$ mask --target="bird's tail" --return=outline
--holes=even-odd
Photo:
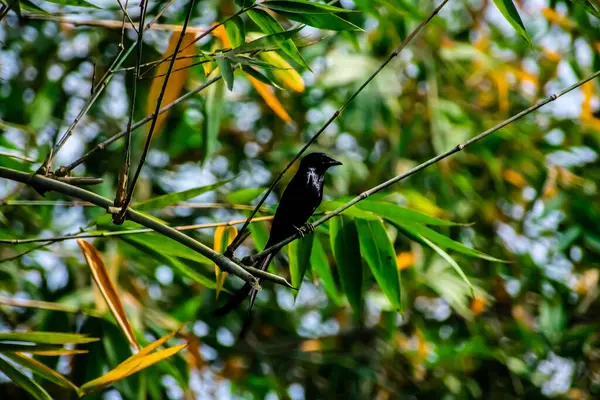
[[[250,299],[249,312],[250,312],[254,303],[257,294],[257,290],[253,288],[247,283],[233,295],[226,304],[214,311],[214,315],[218,317],[222,317],[235,309],[250,295]],[[274,255],[273,254],[269,254],[261,261],[258,267],[262,270],[266,270],[272,259]]]

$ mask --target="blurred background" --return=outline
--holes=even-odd
[[[211,315],[217,304],[214,265],[207,259],[175,251],[168,240],[152,234],[85,239],[99,251],[115,283],[136,336],[145,345],[184,323],[188,324],[175,341],[189,346],[170,358],[90,395],[89,398],[251,399],[544,398],[592,399],[600,397],[600,350],[598,285],[600,260],[600,198],[598,194],[600,133],[599,83],[597,78],[463,151],[387,189],[381,199],[457,224],[434,227],[441,235],[491,256],[488,260],[448,250],[474,286],[474,296],[446,258],[393,224],[385,223],[401,282],[402,310],[395,310],[363,264],[364,285],[350,307],[329,238],[329,223],[315,233],[323,248],[316,257],[314,249],[299,293],[265,281],[257,300],[255,321],[246,341],[237,341],[247,308],[219,320]],[[453,147],[600,69],[600,4],[594,1],[514,0],[522,26],[502,15],[512,1],[451,0],[321,135],[309,151],[323,151],[344,163],[326,176],[325,199],[340,203]],[[440,2],[404,0],[344,0],[330,4],[350,11],[338,15],[358,28],[329,30],[305,26],[295,58],[277,48],[256,58],[284,69],[262,68],[272,87],[237,69],[231,91],[223,80],[178,104],[158,122],[133,202],[217,183],[216,188],[187,201],[147,211],[172,226],[207,224],[207,228],[187,232],[212,248],[223,233],[214,223],[243,220],[265,189],[303,145]],[[0,24],[0,166],[33,173],[89,100],[91,87],[106,73],[124,45],[125,52],[138,40],[134,29],[121,29],[123,14],[117,2],[107,0],[19,1],[22,17],[10,10]],[[87,354],[35,358],[80,385],[109,371],[133,352],[99,296],[76,240],[52,243],[0,244],[0,330],[81,332],[102,339],[87,346]],[[43,197],[26,185],[0,178],[0,239],[21,239],[74,234],[93,224],[96,232],[140,227],[111,225],[104,211],[51,191]],[[103,141],[125,128],[132,105],[136,49],[132,50],[54,159],[53,169],[70,164]],[[142,63],[149,63],[173,52],[190,1],[168,2],[149,1],[147,22],[168,6],[152,28],[144,31]],[[104,182],[89,189],[113,200],[126,142],[121,138],[74,167],[71,175],[101,177]],[[193,65],[189,59],[177,61],[163,106],[216,75],[214,62]],[[241,9],[234,1],[197,0],[186,39],[192,38]],[[150,79],[166,72],[166,63],[139,79],[133,112],[135,122],[152,113],[163,78]],[[234,31],[219,28],[187,49],[193,54],[235,47]],[[251,225],[252,236],[235,252],[239,258],[263,248],[270,224],[265,220]],[[271,216],[294,167],[272,192],[258,216]],[[132,164],[137,167],[148,129],[147,125],[132,134]],[[239,15],[247,42],[264,34],[255,20],[244,13]],[[11,398],[27,398],[25,392],[0,373],[0,392]],[[75,392],[42,380],[40,384],[55,398],[76,398]],[[270,270],[287,277],[292,258],[285,249]],[[128,1],[127,10],[136,27],[140,12],[138,1]],[[297,25],[289,15],[271,13],[287,29]],[[241,281],[229,276],[223,289],[233,291]]]

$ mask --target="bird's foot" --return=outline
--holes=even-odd
[[[305,233],[303,229],[301,228],[296,227],[298,226],[292,225],[297,232],[300,238],[303,238],[305,235]]]
[[[304,233],[310,234],[314,232],[315,231],[315,227],[312,223],[308,222],[303,226],[302,231],[303,229]]]

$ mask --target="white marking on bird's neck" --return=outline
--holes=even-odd
[[[310,184],[317,184],[317,185],[323,181],[323,175],[319,173],[318,172],[315,167],[309,167],[307,173],[307,183]]]

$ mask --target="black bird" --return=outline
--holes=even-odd
[[[268,248],[295,234],[303,227],[322,201],[324,178],[324,174],[330,167],[343,164],[323,153],[310,153],[302,159],[298,170],[284,191],[274,217],[268,241],[265,248]],[[249,311],[251,311],[257,293],[247,282],[241,289],[230,298],[229,302],[214,312],[215,316],[223,316],[239,306],[248,295],[250,295]],[[258,262],[258,268],[265,271],[276,254],[271,253]]]

